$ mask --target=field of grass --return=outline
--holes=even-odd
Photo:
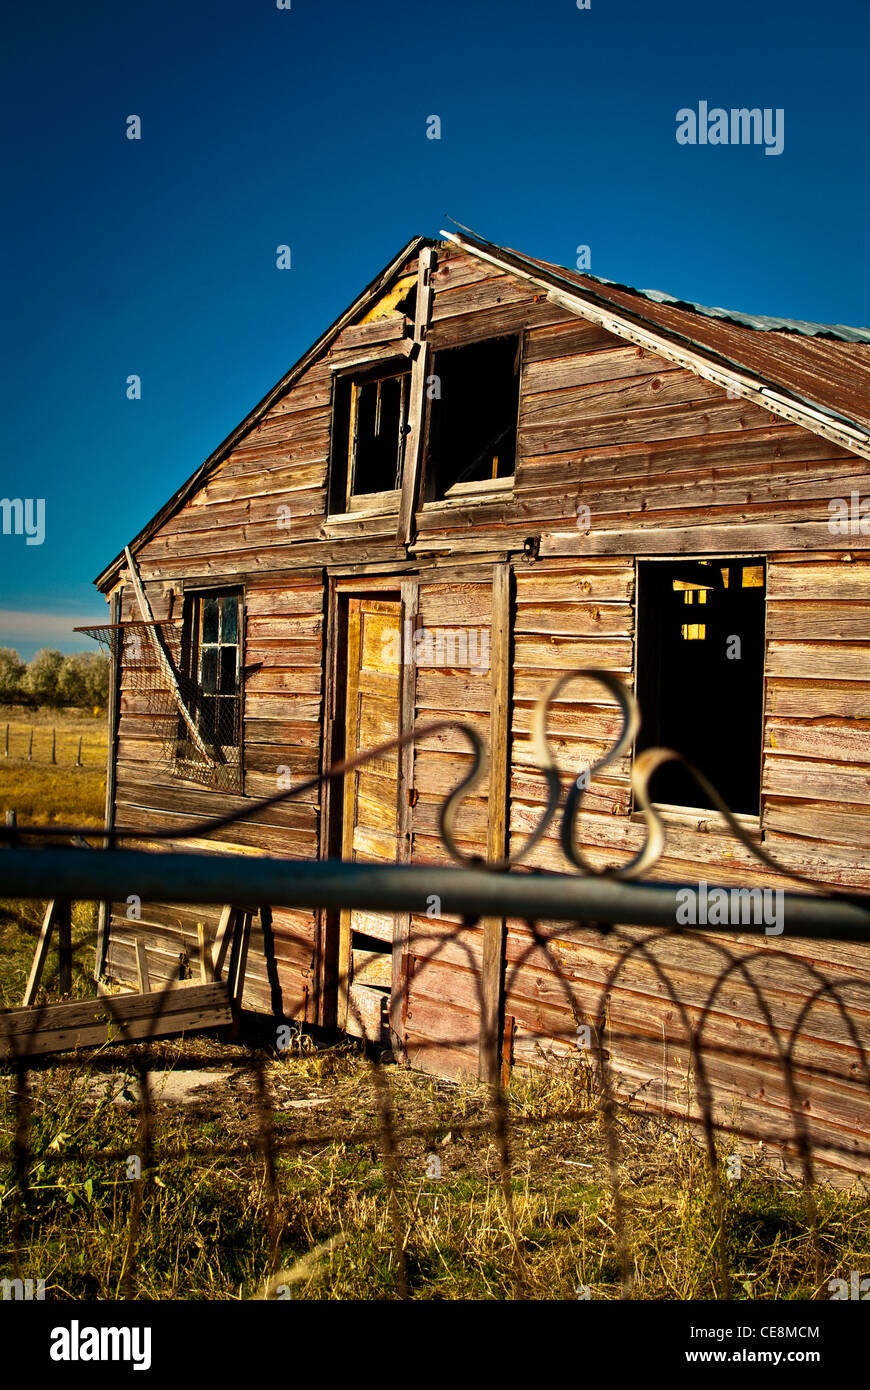
[[[290,1145],[276,1157],[277,1195],[272,1203],[262,1154],[252,1052],[199,1039],[185,1044],[185,1067],[193,1049],[211,1084],[184,1103],[160,1103],[160,1071],[152,1077],[157,1114],[152,1175],[142,1194],[128,1176],[128,1156],[142,1151],[134,1099],[137,1046],[102,1058],[100,1073],[78,1062],[34,1077],[29,1194],[21,1206],[10,1175],[0,1181],[0,1276],[12,1269],[13,1223],[18,1219],[22,1277],[46,1280],[46,1297],[394,1299],[404,1292],[421,1299],[616,1299],[621,1291],[615,1212],[601,1118],[575,1116],[589,1101],[588,1085],[580,1075],[514,1081],[508,1094],[512,1218],[490,1129],[488,1092],[478,1084],[459,1087],[395,1067],[384,1068],[397,1132],[392,1200],[380,1148],[381,1102],[373,1067],[352,1044],[263,1059],[277,1137]],[[686,1128],[624,1113],[618,1121],[627,1245],[636,1299],[700,1299],[716,1297],[715,1237],[719,1222],[702,1150]],[[814,1251],[805,1198],[797,1183],[749,1160],[740,1180],[726,1185],[724,1200],[728,1262],[735,1299],[828,1298],[827,1281],[870,1265],[870,1198],[817,1186],[818,1246]],[[0,1129],[7,1152],[14,1126],[11,1076],[0,1076]],[[160,1044],[158,1066],[172,1068],[181,1044]]]
[[[33,709],[0,705],[0,821],[7,811],[14,810],[19,824],[72,824],[78,826],[103,825],[107,742],[105,713],[97,716],[89,711]],[[0,1007],[20,1007],[46,902],[0,900]],[[94,993],[92,977],[96,907],[92,904],[73,904],[73,937],[74,947],[73,996],[85,997]],[[45,990],[52,994],[57,965],[55,953],[49,958],[44,977]],[[82,767],[75,766],[80,737],[82,742]],[[9,729],[9,757],[4,756],[7,725]],[[53,729],[56,763],[50,763]],[[27,759],[32,729],[32,760]]]
[[[70,710],[23,709],[19,706],[0,706],[0,815],[14,809],[19,823],[98,825],[103,823],[107,742],[105,713],[96,716],[88,711]],[[75,766],[80,738],[82,767]],[[51,762],[53,734],[55,763]]]

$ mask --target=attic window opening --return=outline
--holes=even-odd
[[[431,375],[424,501],[443,500],[454,488],[512,477],[515,470],[520,368],[520,338],[504,337],[439,351],[434,355]]]
[[[352,499],[400,489],[409,411],[411,374],[409,369],[394,369],[341,377],[336,380],[333,423],[333,481],[331,511],[342,512],[351,510]]]
[[[636,751],[657,745],[672,748],[706,775],[735,813],[758,815],[760,798],[765,608],[765,563],[760,558],[692,561],[641,561],[638,567],[637,653],[637,692],[643,720]],[[667,804],[707,810],[713,806],[681,765],[668,762],[652,775],[650,789],[652,799]]]
[[[216,778],[217,783],[229,789],[239,789],[242,720],[241,701],[241,594],[236,591],[186,594],[182,635],[181,662],[187,702],[202,740],[224,775]],[[183,721],[179,720],[175,771],[182,776],[194,775],[203,759]]]

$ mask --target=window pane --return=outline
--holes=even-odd
[[[406,409],[403,403],[407,398],[410,375],[405,373],[358,385],[352,496],[396,489],[400,483]]]
[[[217,597],[207,597],[202,600],[202,628],[201,639],[203,643],[217,642],[219,638],[219,601]]]
[[[220,649],[220,694],[235,694],[237,687],[237,646],[227,646]]]
[[[201,662],[201,686],[203,691],[207,693],[217,693],[218,650],[215,646],[202,649]]]
[[[199,726],[201,734],[206,741],[213,744],[217,741],[215,736],[216,708],[219,703],[215,698],[203,698],[199,719]]]
[[[237,746],[239,742],[240,708],[238,700],[234,699],[220,700],[221,709],[219,731],[220,744],[225,747]]]
[[[234,596],[223,597],[222,607],[221,640],[226,643],[235,643],[238,639],[238,599]]]

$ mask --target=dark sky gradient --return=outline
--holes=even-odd
[[[68,630],[75,621],[106,621],[106,608],[90,582],[396,251],[415,233],[437,234],[450,215],[491,239],[561,263],[574,264],[578,243],[591,246],[593,273],[706,303],[825,322],[869,323],[867,60],[870,14],[866,0],[733,0],[716,6],[692,0],[594,0],[586,12],[573,0],[423,5],[295,0],[287,12],[268,0],[16,4],[6,26],[3,310],[5,323],[4,448],[0,496],[45,497],[47,533],[41,547],[0,534],[0,642],[29,655],[39,645],[83,646]],[[785,109],[785,151],[768,157],[760,147],[682,147],[675,142],[676,111],[699,103]],[[125,139],[126,116],[142,117],[142,141]],[[293,269],[276,269],[276,246],[291,245]],[[126,400],[126,377],[141,375],[142,400]],[[442,119],[442,140],[426,139],[426,116]]]

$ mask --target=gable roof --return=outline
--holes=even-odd
[[[658,350],[691,353],[690,367],[706,375],[703,364],[710,363],[710,379],[733,382],[743,393],[807,428],[826,435],[870,458],[870,329],[766,317],[699,305],[656,291],[644,291],[557,265],[490,242],[463,227],[462,236],[442,231],[443,238],[519,277],[549,285],[552,297],[571,311],[597,318],[614,316],[613,333],[631,334],[633,328]],[[134,554],[188,499],[339,333],[377,298],[407,260],[425,246],[437,246],[435,238],[413,237],[165,504],[129,544]],[[95,580],[96,587],[108,589],[125,563],[123,550]],[[789,399],[801,414],[790,416]]]

